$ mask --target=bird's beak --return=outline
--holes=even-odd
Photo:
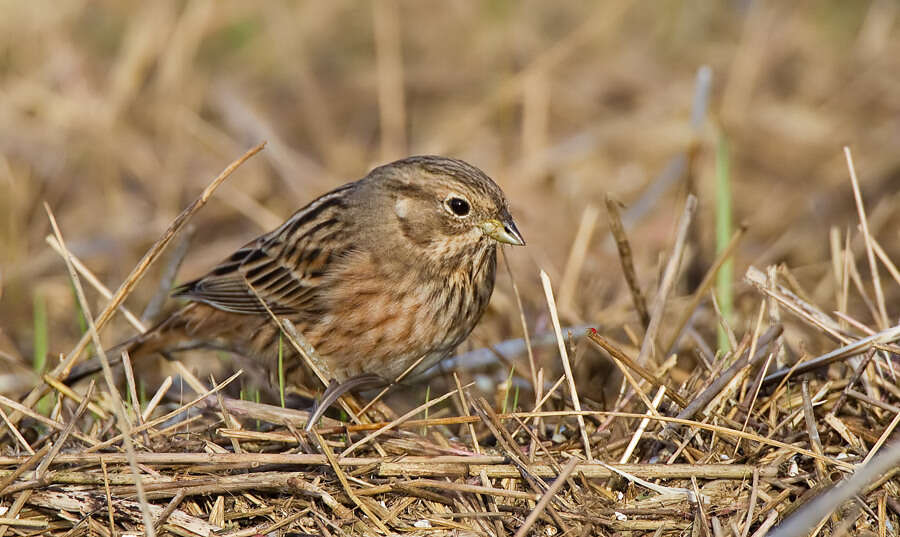
[[[490,219],[483,222],[479,225],[484,234],[499,242],[513,245],[522,246],[526,244],[512,219],[510,218],[503,222],[497,219]]]

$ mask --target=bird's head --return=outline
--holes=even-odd
[[[509,211],[506,197],[498,185],[479,169],[460,160],[429,156],[412,157],[377,168],[363,181],[370,181],[379,195],[372,197],[389,206],[385,208],[400,235],[424,256],[446,259],[484,249],[494,250],[497,244],[525,245],[524,241]]]

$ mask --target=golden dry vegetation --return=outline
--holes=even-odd
[[[897,380],[900,301],[900,150],[900,5],[893,0],[774,2],[496,1],[252,2],[199,0],[143,2],[18,2],[0,0],[0,411],[0,535],[121,535],[154,520],[157,534],[305,534],[538,535],[687,534],[744,537],[791,529],[782,522],[813,512],[801,535],[897,535],[900,530],[900,480],[895,463],[833,512],[814,503],[819,493],[897,452],[900,393]],[[98,319],[110,303],[83,274],[86,304],[80,304],[63,256],[49,246],[51,210],[72,255],[114,293],[175,220],[228,164],[262,141],[268,145],[227,178],[129,293],[123,306],[147,324],[156,317],[172,271],[186,250],[176,281],[189,280],[327,189],[363,175],[373,166],[410,154],[435,153],[462,158],[482,168],[504,188],[529,247],[505,251],[522,305],[504,268],[487,316],[460,352],[473,351],[455,363],[464,400],[452,375],[442,371],[391,395],[354,426],[327,419],[314,435],[303,434],[304,412],[253,404],[252,371],[234,380],[221,400],[207,391],[236,368],[227,357],[196,353],[134,366],[134,384],[123,383],[124,408],[100,376],[82,409],[56,381],[61,358],[91,355],[87,317]],[[847,348],[832,364],[763,381],[765,374]],[[567,344],[562,358],[539,270],[548,274]],[[99,333],[105,346],[134,334],[134,326],[118,313]],[[622,251],[610,231],[618,211],[631,249]],[[719,253],[736,233],[731,261],[714,277]],[[168,375],[175,383],[158,405],[149,401]],[[860,196],[855,197],[847,155],[851,155]],[[636,278],[627,283],[622,261],[633,263]],[[128,402],[138,398],[143,417]]]

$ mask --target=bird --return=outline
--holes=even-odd
[[[282,327],[272,319],[288,319],[314,350],[330,382],[321,403],[308,422],[307,429],[341,394],[367,386],[391,383],[411,370],[423,371],[450,355],[469,335],[486,310],[495,283],[498,245],[525,245],[501,188],[480,169],[459,159],[428,155],[410,157],[374,168],[366,176],[321,195],[296,212],[281,225],[247,243],[201,277],[174,288],[173,296],[188,302],[147,331],[115,347],[115,356],[126,350],[135,362],[142,356],[199,347],[228,349],[258,364],[274,384],[280,378],[309,378],[301,354],[281,341]],[[89,367],[68,378],[85,376]]]

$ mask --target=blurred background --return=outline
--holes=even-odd
[[[50,230],[43,202],[50,204],[71,250],[113,290],[177,214],[230,162],[257,143],[267,141],[265,150],[239,169],[192,220],[192,242],[176,281],[193,278],[327,189],[363,176],[371,167],[409,154],[436,153],[465,159],[483,169],[505,189],[528,247],[506,251],[532,335],[546,333],[550,322],[537,271],[545,269],[554,283],[564,326],[590,324],[625,344],[640,328],[607,223],[605,196],[620,200],[639,280],[648,298],[654,295],[688,191],[697,194],[700,203],[671,307],[694,290],[716,253],[716,162],[730,173],[732,208],[728,220],[750,226],[735,255],[733,325],[740,336],[754,320],[760,297],[740,281],[748,266],[784,265],[808,298],[826,311],[837,308],[831,242],[849,240],[865,282],[870,281],[842,145],[852,148],[871,231],[893,260],[900,255],[897,207],[900,182],[900,5],[895,0],[778,2],[772,1],[411,1],[252,2],[199,0],[23,2],[0,0],[0,357],[5,365],[3,393],[21,393],[32,385],[34,364],[55,364],[85,330],[63,262],[44,240]],[[490,312],[461,351],[523,337],[516,299],[503,268]],[[600,402],[607,387],[604,362],[582,345],[576,353],[582,391]],[[162,259],[126,303],[139,316],[156,292],[167,262]],[[715,322],[698,325],[691,344],[716,352]],[[102,335],[108,345],[135,333],[119,318]],[[865,324],[873,324],[866,298],[859,294],[847,308]],[[560,361],[553,345],[536,350],[538,364],[555,371]],[[500,362],[500,380],[513,362],[526,378],[527,362],[521,352]],[[900,294],[883,271],[888,303]],[[88,293],[95,314],[106,301],[91,289]],[[800,341],[812,352],[827,347]]]

